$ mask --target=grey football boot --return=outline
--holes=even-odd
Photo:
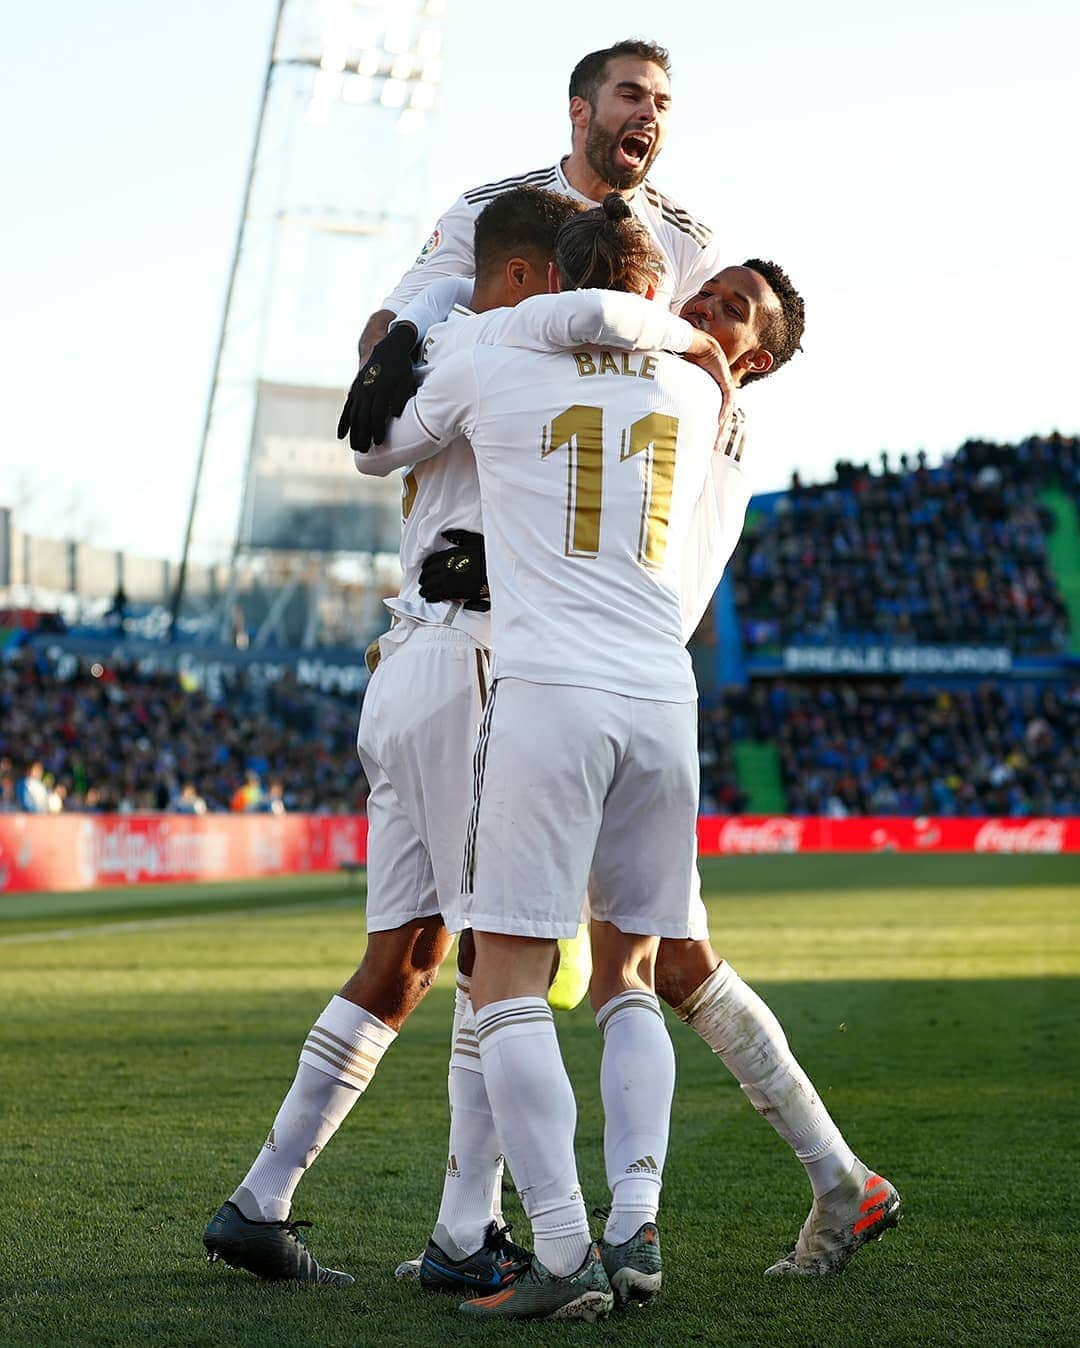
[[[643,1305],[649,1302],[658,1294],[661,1285],[662,1269],[659,1235],[656,1224],[644,1223],[628,1241],[615,1245],[601,1239],[599,1246],[601,1257],[616,1299],[620,1305],[633,1301]]]
[[[227,1201],[219,1208],[206,1227],[203,1238],[210,1262],[221,1261],[232,1267],[248,1271],[265,1280],[288,1280],[329,1285],[348,1286],[356,1281],[350,1274],[321,1267],[305,1246],[297,1228],[312,1226],[311,1222],[295,1222],[288,1220],[273,1222],[252,1221],[245,1217],[234,1203]]]
[[[581,1267],[569,1275],[558,1276],[550,1272],[535,1256],[509,1287],[489,1295],[464,1302],[459,1306],[460,1312],[473,1317],[487,1319],[579,1319],[592,1322],[607,1316],[613,1307],[614,1298],[598,1247],[593,1243]]]
[[[792,1251],[766,1270],[766,1275],[818,1276],[842,1273],[859,1249],[868,1242],[882,1239],[886,1231],[898,1225],[901,1202],[898,1192],[889,1181],[871,1171],[860,1161],[850,1177],[820,1198],[816,1198]]]

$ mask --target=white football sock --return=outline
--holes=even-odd
[[[319,1017],[304,1043],[295,1079],[279,1109],[266,1143],[231,1200],[250,1221],[282,1221],[289,1216],[292,1196],[302,1176],[339,1127],[368,1084],[383,1054],[396,1037],[396,1033],[366,1010],[336,995]]]
[[[464,999],[464,1009],[455,1015],[455,1030],[449,1074],[451,1113],[448,1162],[440,1208],[433,1239],[446,1250],[446,1237],[465,1255],[480,1249],[485,1233],[492,1220],[502,1226],[501,1197],[503,1158],[482,1073],[475,1021],[468,998],[468,988],[462,989],[459,980],[458,995]]]
[[[604,1147],[607,1177],[613,1203],[603,1236],[612,1244],[621,1244],[632,1237],[645,1222],[655,1222],[668,1140],[675,1075],[674,1052],[656,996],[642,991],[629,991],[608,1000],[595,1017],[604,1039],[601,1073],[601,1092],[605,1117]]]
[[[724,961],[675,1012],[704,1039],[732,1073],[755,1108],[788,1143],[806,1169],[815,1197],[820,1197],[841,1182],[851,1171],[857,1161],[790,1049],[783,1030],[770,1008]]]
[[[536,1256],[554,1275],[564,1276],[577,1270],[583,1263],[591,1244],[585,1207],[578,1182],[574,1150],[576,1104],[559,1049],[551,1009],[542,997],[519,997],[491,1003],[477,1013],[476,1021],[484,1078],[496,1125],[527,1216],[531,1221]]]
[[[465,1019],[473,1020],[470,998],[471,979],[458,971],[456,978],[453,1017],[451,1036],[451,1065],[461,1026]],[[471,1047],[476,1053],[475,1070],[480,1071],[478,1049],[475,1043],[475,1025],[471,1024]],[[448,1073],[448,1092],[450,1092],[451,1108],[453,1103],[451,1086]]]

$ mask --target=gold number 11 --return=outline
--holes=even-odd
[[[576,404],[555,417],[541,433],[541,457],[545,458],[565,446],[568,452],[565,556],[595,558],[599,552],[603,487],[603,408]],[[667,543],[679,418],[655,411],[633,422],[620,436],[620,463],[640,453],[647,455],[638,546],[638,562],[652,570],[663,565]]]

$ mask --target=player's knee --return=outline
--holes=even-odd
[[[665,939],[661,941],[657,958],[655,975],[657,996],[674,1009],[682,1004],[720,964],[721,960],[709,941]]]
[[[452,940],[439,918],[419,920],[393,931],[371,933],[367,950],[360,966],[342,989],[340,995],[360,1006],[393,1029],[398,1030],[433,985]]]

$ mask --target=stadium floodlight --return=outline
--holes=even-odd
[[[256,405],[261,385],[326,386],[341,383],[341,360],[356,338],[342,339],[341,283],[361,301],[355,279],[374,287],[403,264],[423,221],[427,136],[417,136],[430,122],[442,69],[442,0],[278,0],[212,370],[172,608],[173,627],[183,606],[189,557],[235,562],[244,544],[244,520],[249,518]],[[364,145],[364,172],[342,174],[341,165],[357,155]],[[407,139],[387,138],[383,128],[407,135]],[[313,317],[321,293],[325,312]],[[297,305],[304,307],[303,321],[294,321]],[[294,348],[283,353],[285,330]]]

